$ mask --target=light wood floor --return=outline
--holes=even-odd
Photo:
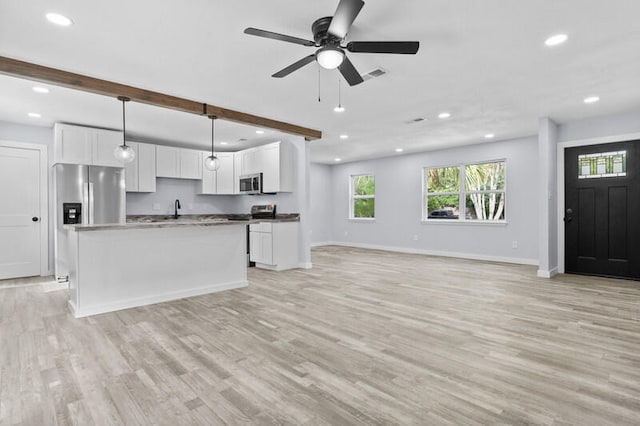
[[[45,285],[0,288],[0,425],[99,424],[150,424],[173,425],[257,424],[334,425],[365,424],[481,425],[492,424],[594,425],[640,425],[640,283],[565,275],[549,280],[535,278],[535,268],[530,267],[332,247],[313,250],[313,269],[279,272],[250,269],[248,288],[75,320],[66,309],[66,291],[48,291]]]

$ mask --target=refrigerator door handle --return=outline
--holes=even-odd
[[[86,225],[90,223],[89,212],[89,186],[86,182],[82,186],[82,208],[83,210],[81,216],[82,225]]]
[[[93,182],[89,182],[88,185],[88,197],[89,219],[89,224],[94,224],[94,186]]]

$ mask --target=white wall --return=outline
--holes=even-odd
[[[53,185],[53,172],[49,165],[53,155],[53,129],[49,127],[30,126],[2,121],[0,121],[0,140],[38,144],[47,146],[47,156],[48,154],[47,166],[49,171],[47,181],[49,198],[48,207],[48,233],[49,237],[48,248],[48,263],[49,269],[53,274],[54,260],[54,243],[53,206],[51,197]]]
[[[559,125],[558,132],[558,142],[563,142],[611,136],[616,135],[622,135],[640,132],[640,109],[637,109],[619,114],[598,117],[570,122]]]
[[[410,155],[358,162],[332,166],[332,215],[328,222],[333,229],[333,241],[338,243],[464,257],[510,261],[520,263],[537,264],[538,258],[537,225],[538,205],[537,196],[537,137],[526,138]],[[449,222],[421,223],[422,177],[422,167],[487,161],[506,158],[507,190],[506,206],[507,224],[464,224]],[[350,174],[372,173],[376,177],[376,219],[372,222],[349,221],[349,190]],[[312,181],[323,180],[324,169],[314,166]],[[315,223],[313,228],[321,228],[328,225]],[[512,249],[513,241],[517,241],[518,248]]]
[[[331,219],[333,210],[333,204],[332,195],[334,190],[333,183],[332,166],[313,163],[310,167],[311,183],[310,188],[311,200],[311,240],[312,244],[321,244],[329,242],[333,240],[333,227]]]

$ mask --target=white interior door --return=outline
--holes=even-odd
[[[42,221],[40,217],[40,181],[40,153],[35,150],[0,146],[0,279],[33,276],[40,275],[40,264],[41,248],[40,241]]]

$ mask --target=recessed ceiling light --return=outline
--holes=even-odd
[[[491,139],[495,137],[495,134],[491,133],[487,134],[486,133],[484,137],[487,139]]]
[[[263,134],[266,132],[263,130],[256,130],[256,134]]]
[[[589,104],[595,103],[601,100],[600,99],[598,96],[591,96],[584,99],[584,103]]]
[[[35,86],[34,88],[33,86],[33,91],[38,93],[42,93],[44,94],[49,93],[49,89],[48,88],[39,86]]]
[[[334,160],[335,162],[339,162],[342,161],[341,158],[335,158]]]
[[[443,119],[450,118],[451,116],[452,115],[448,112],[443,112],[438,115],[438,118]]]
[[[402,152],[403,152],[403,148],[396,148],[395,151],[399,153]]]
[[[345,134],[341,134],[340,137],[340,139],[348,139],[349,137],[349,136]]]
[[[336,106],[334,109],[335,112],[340,113],[345,111],[345,108],[344,107],[339,105],[340,106]]]
[[[220,145],[228,145],[228,142],[220,142]]]
[[[72,20],[65,16],[60,14],[54,13],[47,13],[46,16],[47,20],[57,25],[62,26],[70,26],[73,22]]]
[[[41,114],[37,113],[36,113],[31,112],[27,114],[29,117],[34,118],[41,118]]]
[[[550,37],[545,41],[545,45],[550,47],[559,45],[567,41],[569,37],[565,34],[557,34]]]

